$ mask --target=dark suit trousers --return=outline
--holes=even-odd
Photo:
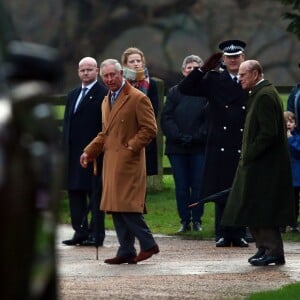
[[[283,255],[284,253],[282,236],[281,235],[280,230],[278,227],[270,228],[254,228],[250,227],[249,229],[255,241],[257,249],[262,248],[266,249],[266,255],[275,256]]]
[[[98,243],[103,243],[105,236],[105,216],[104,212],[100,211],[100,202],[102,190],[101,180],[101,176],[93,176],[92,181],[92,191],[84,190],[68,190],[69,198],[69,204],[71,219],[72,226],[75,232],[74,234],[74,238],[85,239],[90,235],[94,237]],[[91,211],[91,221],[89,225],[88,221],[88,216]]]
[[[69,199],[69,206],[71,218],[71,223],[73,228],[75,232],[74,234],[74,238],[83,239],[87,239],[89,234],[88,221],[87,217],[88,211],[88,204],[89,192],[85,190],[70,190],[68,191]]]
[[[101,176],[94,176],[92,182],[91,204],[91,210],[92,214],[90,227],[91,233],[95,238],[98,243],[103,243],[105,236],[105,213],[102,211],[100,211],[100,206],[102,190],[102,181]]]
[[[112,216],[118,240],[120,245],[116,256],[136,256],[136,250],[134,245],[136,237],[139,242],[141,251],[147,250],[154,246],[156,243],[150,230],[146,223],[142,214],[140,213],[112,213]]]
[[[216,242],[219,238],[223,237],[228,240],[232,240],[237,239],[244,238],[246,233],[246,228],[244,227],[239,227],[223,226],[220,224],[226,204],[227,198],[229,196],[225,196],[222,198],[218,199],[218,200],[215,204],[215,228]]]

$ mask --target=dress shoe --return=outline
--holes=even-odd
[[[202,231],[202,228],[200,222],[194,222],[193,225],[193,231],[198,231],[196,232]]]
[[[221,237],[221,239],[220,237],[216,243],[216,247],[229,247],[231,246],[231,242],[223,237]]]
[[[252,259],[249,263],[255,266],[266,266],[270,264],[281,265],[285,264],[285,260],[284,255],[276,256],[264,255],[256,259]]]
[[[102,247],[103,245],[103,241],[99,241],[98,244],[95,237],[89,237],[89,238],[81,242],[81,245],[84,246],[95,246]]]
[[[135,256],[116,256],[116,257],[109,259],[104,260],[104,263],[109,264],[126,264],[124,263],[131,264],[136,264],[135,258],[137,257]]]
[[[249,246],[247,242],[244,238],[236,238],[238,239],[233,239],[232,242],[232,246],[235,247],[247,247]]]
[[[68,246],[82,245],[80,244],[82,243],[84,239],[74,238],[72,239],[62,241],[62,243]]]
[[[191,231],[191,227],[189,223],[183,223],[180,228],[177,232],[178,233],[183,233],[189,231]]]
[[[157,254],[159,252],[159,248],[158,245],[155,245],[149,249],[145,251],[141,251],[138,255],[134,260],[136,262],[142,261],[147,259],[151,257],[153,254]]]
[[[252,263],[251,262],[252,260],[257,259],[265,255],[266,249],[264,248],[259,248],[257,252],[252,256],[248,259],[248,262]]]

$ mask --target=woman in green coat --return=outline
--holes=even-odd
[[[273,85],[263,78],[262,69],[258,61],[250,60],[241,64],[239,71],[240,81],[243,89],[249,90],[248,112],[246,118],[243,139],[242,154],[222,220],[223,225],[230,226],[248,226],[255,240],[258,252],[248,260],[252,265],[285,264],[282,238],[278,227],[292,223],[294,216],[294,207],[291,169],[282,104],[278,93]]]

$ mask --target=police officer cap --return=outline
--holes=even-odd
[[[240,40],[226,40],[228,41],[223,41],[223,42],[219,44],[219,49],[224,52],[223,53],[224,55],[229,56],[239,55],[243,53],[246,46],[246,43]]]

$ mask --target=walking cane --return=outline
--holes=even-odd
[[[224,196],[228,195],[231,189],[232,188],[228,188],[224,190],[208,196],[201,199],[197,202],[195,202],[189,205],[188,208],[192,208],[205,203],[210,202],[219,202]]]
[[[89,212],[91,211],[91,200],[88,206],[84,216],[82,222],[80,226],[84,232],[85,231],[87,231],[83,229],[84,223],[87,221]],[[96,260],[98,260],[98,251],[99,245],[100,243],[98,238],[96,236],[96,241],[95,239],[96,245],[95,244],[96,250]],[[97,218],[97,216],[94,216],[94,218]]]

